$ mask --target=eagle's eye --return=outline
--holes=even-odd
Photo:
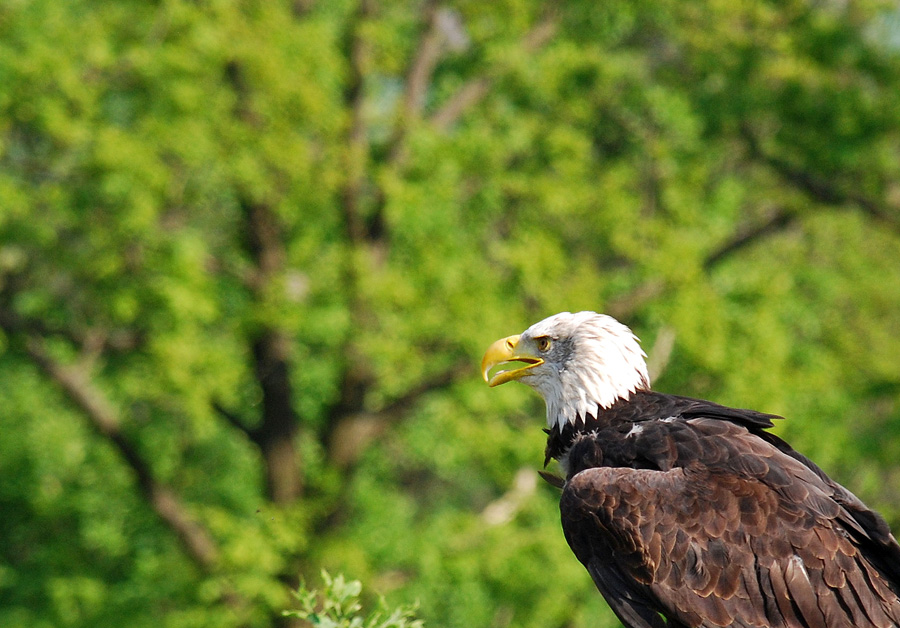
[[[537,339],[537,343],[538,349],[542,352],[548,351],[551,345],[551,340],[546,337],[542,337]]]

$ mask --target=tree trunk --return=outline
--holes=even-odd
[[[249,434],[260,448],[265,464],[267,494],[273,502],[282,504],[291,502],[301,495],[302,487],[300,458],[294,442],[299,422],[292,405],[292,389],[290,377],[289,344],[288,335],[282,330],[263,324],[250,338],[256,378],[262,393],[262,414],[259,426]],[[266,204],[248,204],[244,208],[248,226],[248,248],[256,266],[256,271],[250,282],[250,287],[257,302],[262,303],[269,297],[273,280],[284,274],[285,256],[280,224],[272,209]]]
[[[253,343],[256,376],[262,391],[262,422],[253,435],[265,460],[267,494],[273,502],[282,504],[291,502],[301,495],[302,487],[298,454],[294,441],[298,425],[297,417],[292,406],[292,391],[287,351],[287,337],[282,333],[266,329]]]

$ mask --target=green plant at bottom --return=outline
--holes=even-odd
[[[362,614],[363,609],[359,599],[363,587],[359,580],[346,581],[342,573],[333,578],[328,572],[323,570],[321,575],[325,585],[321,591],[314,589],[307,589],[306,584],[302,582],[297,590],[292,592],[301,605],[300,609],[284,611],[285,616],[296,617],[307,621],[314,626],[324,628],[421,628],[425,625],[422,620],[414,618],[415,608],[410,606],[400,606],[392,610],[388,606],[384,598],[379,596],[378,608],[367,615]]]

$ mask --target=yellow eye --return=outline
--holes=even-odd
[[[551,344],[551,340],[545,336],[541,338],[537,339],[537,344],[538,348],[541,352],[545,352],[550,349]]]

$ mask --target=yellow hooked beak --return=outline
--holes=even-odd
[[[498,340],[487,349],[482,360],[482,372],[484,380],[492,387],[518,379],[527,374],[528,370],[542,364],[544,360],[519,348],[520,335],[516,335]],[[493,377],[488,376],[493,367],[512,362],[522,362],[526,364],[514,369],[498,371]]]

